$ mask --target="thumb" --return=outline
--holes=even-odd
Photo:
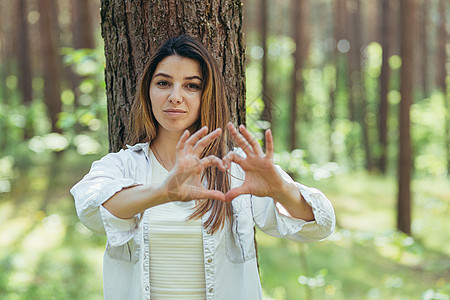
[[[248,194],[249,192],[245,187],[241,186],[239,186],[228,191],[225,195],[225,200],[226,202],[230,202],[234,199],[240,195],[244,194]]]

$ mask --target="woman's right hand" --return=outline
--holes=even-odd
[[[190,136],[188,129],[183,133],[176,147],[176,159],[175,164],[163,184],[163,188],[167,196],[170,201],[188,201],[196,199],[215,199],[225,201],[225,194],[221,191],[205,189],[202,184],[201,179],[202,174],[205,168],[212,166],[218,167],[221,171],[225,171],[224,165],[221,159],[213,155],[208,156],[200,159],[200,155],[208,144],[222,134],[219,128],[206,135],[209,129],[205,126]]]

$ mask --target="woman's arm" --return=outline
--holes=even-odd
[[[169,199],[161,186],[140,185],[122,189],[106,201],[103,205],[108,211],[118,218],[127,219],[131,218],[137,214],[142,212],[151,207],[169,202]]]

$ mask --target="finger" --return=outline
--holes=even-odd
[[[200,160],[200,164],[201,163],[203,168],[205,168],[216,165],[220,170],[225,171],[223,160],[213,155],[210,155]]]
[[[178,150],[182,150],[184,148],[186,140],[187,140],[190,134],[188,130],[185,130],[179,140],[176,147],[177,152]]]
[[[271,131],[271,129],[267,129],[265,133],[266,147],[266,157],[269,159],[273,159],[274,147],[273,141],[273,137]]]
[[[255,137],[250,133],[244,125],[240,125],[239,128],[241,133],[246,140],[251,146],[254,152],[259,155],[263,155],[263,152],[261,147],[259,143]]]
[[[234,162],[238,164],[242,167],[242,164],[245,160],[246,159],[237,154],[233,152],[230,152],[223,157],[224,168],[229,169],[231,166],[231,162]]]
[[[253,154],[252,148],[251,147],[247,142],[243,136],[239,133],[231,122],[229,122],[227,127],[231,134],[233,138],[236,142],[239,147],[249,156]]]
[[[207,126],[205,126],[203,127],[193,134],[191,136],[186,142],[185,149],[192,149],[195,144],[206,134],[208,130]]]
[[[223,192],[215,190],[208,190],[202,187],[191,187],[189,198],[189,200],[210,199],[214,199],[222,201],[225,201],[225,195]]]
[[[208,144],[212,141],[218,137],[219,137],[222,132],[221,128],[217,128],[217,129],[213,131],[199,140],[195,145],[193,149],[193,153],[198,156],[200,156],[203,151]]]
[[[239,186],[228,191],[225,195],[225,200],[226,202],[230,202],[234,199],[240,195],[247,194],[250,192],[243,186]]]
[[[224,193],[216,190],[204,190],[202,193],[201,197],[197,199],[215,199],[221,201],[226,201],[226,198]]]

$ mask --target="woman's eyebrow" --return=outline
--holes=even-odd
[[[201,81],[203,80],[198,76],[196,75],[193,76],[185,77],[186,80],[197,79]]]
[[[153,76],[154,77],[161,76],[164,77],[171,78],[173,77],[169,75],[164,73],[158,73]]]
[[[202,81],[201,77],[200,77],[196,75],[192,75],[194,76],[190,76],[183,78],[186,80],[198,79],[198,80]],[[160,76],[168,78],[173,78],[173,77],[165,73],[158,73],[153,76],[154,77]]]

